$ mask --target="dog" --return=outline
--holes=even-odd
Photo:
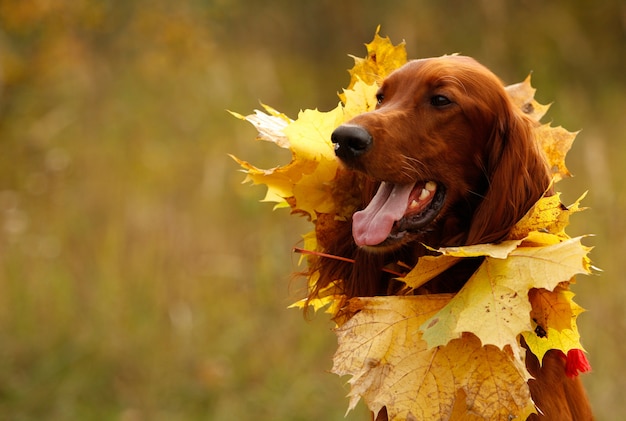
[[[341,292],[346,298],[398,294],[403,285],[382,269],[400,261],[411,267],[432,248],[492,243],[504,240],[514,226],[551,187],[551,171],[533,136],[534,122],[512,103],[499,78],[472,58],[461,56],[445,56],[411,61],[390,74],[382,83],[376,95],[377,109],[357,116],[335,129],[331,136],[336,155],[343,164],[340,181],[347,188],[353,187],[354,199],[360,204],[350,221],[322,221],[335,225],[324,238],[318,239],[327,253],[352,259],[354,263],[320,258],[309,270],[320,274],[311,298],[337,278],[343,280]],[[529,420],[592,420],[593,415],[580,379],[566,376],[564,359],[558,351],[549,351],[541,363],[528,351],[525,364],[533,378],[529,380],[530,392],[540,414],[530,415]],[[420,294],[458,292],[483,260],[464,259],[420,288]],[[387,420],[385,409],[378,414],[378,421]]]

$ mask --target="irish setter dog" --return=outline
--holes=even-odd
[[[434,247],[467,245],[498,242],[505,239],[514,225],[550,187],[551,173],[533,138],[533,121],[512,104],[500,80],[489,70],[471,58],[459,55],[411,61],[391,74],[382,84],[377,94],[378,105],[375,110],[358,116],[335,130],[332,135],[338,157],[343,163],[343,183],[353,186],[361,205],[350,221],[327,221],[335,225],[330,236],[318,239],[329,253],[354,259],[354,263],[323,259],[312,270],[319,270],[321,276],[316,288],[321,289],[337,278],[344,280],[344,294],[349,297],[395,294],[403,287],[381,268],[399,261],[412,265],[429,251],[422,244]],[[564,360],[556,351],[549,351],[542,364],[528,351],[527,367],[534,378],[529,381],[532,397],[541,413],[528,419],[584,421],[594,419],[580,379],[566,377]],[[482,260],[464,260],[429,282],[419,293],[458,292]],[[387,420],[384,409],[378,419]]]

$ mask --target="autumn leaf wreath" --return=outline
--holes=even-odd
[[[375,414],[385,405],[394,418],[405,419],[408,414],[421,414],[421,419],[439,419],[444,412],[449,416],[457,410],[456,401],[471,401],[477,416],[489,419],[501,411],[516,414],[522,419],[536,411],[526,382],[530,377],[524,363],[525,352],[520,343],[521,337],[540,362],[547,350],[560,350],[567,361],[567,375],[574,376],[589,369],[575,320],[583,310],[572,299],[574,294],[568,289],[576,274],[590,274],[592,267],[587,256],[590,249],[581,243],[581,237],[571,239],[565,232],[571,214],[578,212],[584,195],[569,207],[563,206],[557,193],[541,198],[513,230],[507,240],[500,243],[436,249],[436,255],[420,257],[418,264],[399,280],[405,283],[408,290],[415,290],[463,258],[483,256],[484,262],[457,294],[412,295],[356,298],[350,300],[353,317],[337,319],[338,348],[334,356],[333,373],[350,376],[349,411],[362,398]],[[318,221],[328,217],[346,220],[355,210],[353,206],[336,198],[338,166],[330,136],[333,129],[357,115],[375,108],[377,83],[408,60],[404,44],[393,45],[388,38],[379,37],[378,29],[364,59],[355,57],[349,86],[339,95],[341,102],[332,111],[304,110],[294,120],[266,105],[249,116],[231,113],[252,124],[258,131],[258,138],[292,151],[290,164],[270,169],[260,169],[233,156],[246,174],[245,182],[267,185],[266,201],[276,203],[275,208],[290,208],[293,214],[305,215],[315,228],[303,236],[304,261],[310,263],[326,254],[317,240],[326,227]],[[534,132],[553,170],[553,184],[570,175],[563,161],[576,135],[560,127],[538,124]],[[304,299],[293,306],[321,309],[335,315],[346,302],[338,287],[342,280],[338,279],[311,299]],[[506,88],[514,103],[531,111],[529,116],[538,122],[550,107],[537,103],[529,78]],[[308,279],[309,289],[314,292],[317,274],[312,272]]]

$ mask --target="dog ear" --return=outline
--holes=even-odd
[[[503,110],[499,113],[487,146],[489,153],[486,159],[486,168],[489,184],[485,197],[474,214],[469,231],[468,244],[477,244],[501,241],[506,238],[510,230],[544,194],[549,186],[551,178],[547,162],[534,137],[533,127],[537,124],[518,110],[505,97]]]

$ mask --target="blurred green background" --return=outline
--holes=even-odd
[[[302,295],[302,283],[289,277],[298,265],[290,250],[308,229],[307,223],[259,202],[265,191],[241,185],[242,176],[227,152],[269,168],[290,158],[275,147],[254,142],[254,128],[230,116],[225,109],[249,113],[263,101],[295,118],[300,108],[332,109],[339,102],[336,93],[348,83],[349,54],[362,56],[379,23],[395,44],[405,39],[411,59],[457,52],[476,57],[509,83],[521,81],[531,70],[540,102],[554,104],[546,119],[580,133],[567,162],[576,177],[559,183],[566,204],[588,189],[587,212],[575,216],[569,234],[596,233],[585,242],[594,246],[593,261],[605,271],[599,276],[580,277],[576,300],[588,310],[578,321],[595,372],[583,377],[599,420],[621,420],[626,412],[625,326],[626,213],[626,5],[622,0],[574,1],[338,1],[190,0],[184,1],[0,0],[0,420],[342,420],[347,406],[347,381],[328,373],[336,343],[328,318],[320,314],[310,322],[286,306]],[[347,419],[366,420],[362,403]]]

